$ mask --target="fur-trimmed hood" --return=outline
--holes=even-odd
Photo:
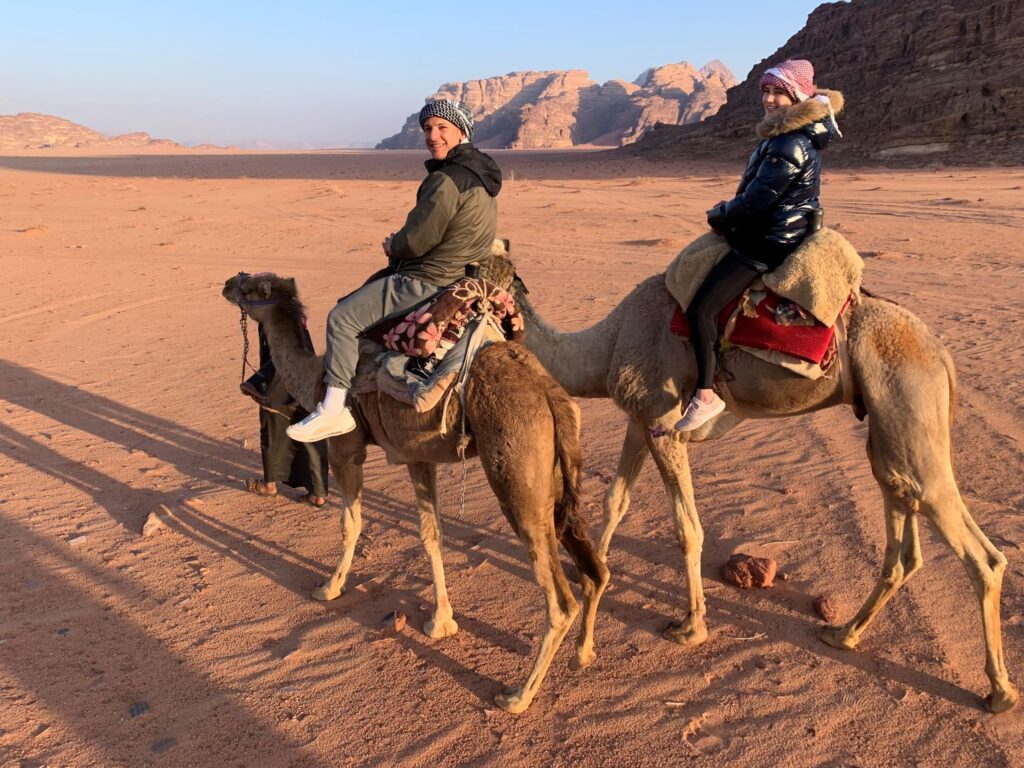
[[[766,117],[757,125],[757,134],[762,140],[799,130],[830,118],[829,106],[823,102],[812,97]],[[825,95],[831,104],[832,111],[835,115],[841,112],[845,103],[842,92],[818,88],[814,96]],[[828,133],[832,133],[836,127],[834,123]]]

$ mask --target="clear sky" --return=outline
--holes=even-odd
[[[282,145],[336,146],[376,141],[399,130],[405,120],[441,83],[488,77],[519,70],[586,69],[594,80],[635,79],[645,68],[686,60],[699,67],[713,58],[723,61],[741,81],[755,63],[768,56],[803,26],[816,0],[591,1],[521,0],[514,2],[443,0],[408,2],[398,0],[258,2],[167,0],[122,2],[46,0],[0,0],[0,114],[39,112],[58,115],[108,134],[140,131],[186,143],[235,143],[268,138]]]

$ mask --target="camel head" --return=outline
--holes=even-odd
[[[297,290],[294,278],[283,278],[271,273],[263,273],[251,274],[242,272],[225,280],[222,296],[229,302],[242,308],[258,322],[264,322],[275,307],[280,307],[302,315],[303,309],[297,295]]]

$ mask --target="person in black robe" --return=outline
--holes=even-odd
[[[240,385],[241,392],[253,398],[260,406],[260,426],[263,479],[250,478],[245,483],[247,491],[264,496],[276,496],[278,483],[305,490],[307,494],[302,500],[317,507],[325,506],[328,493],[327,440],[310,443],[300,443],[289,438],[286,433],[287,427],[304,419],[309,414],[287,391],[282,377],[277,375],[262,326],[258,328],[260,368],[255,374]],[[310,335],[304,331],[304,344],[309,351],[314,351]]]

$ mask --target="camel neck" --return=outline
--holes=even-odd
[[[612,316],[607,317],[592,327],[578,332],[561,332],[547,323],[524,297],[520,296],[516,298],[524,317],[525,329],[525,345],[534,353],[549,372],[571,395],[581,397],[608,397],[607,380],[608,368],[615,335],[610,327],[613,322]]]
[[[305,346],[303,331],[295,317],[284,308],[278,306],[271,308],[270,317],[262,323],[275,367],[282,379],[288,392],[308,411],[314,410],[318,401],[319,388],[324,376],[323,361]]]

